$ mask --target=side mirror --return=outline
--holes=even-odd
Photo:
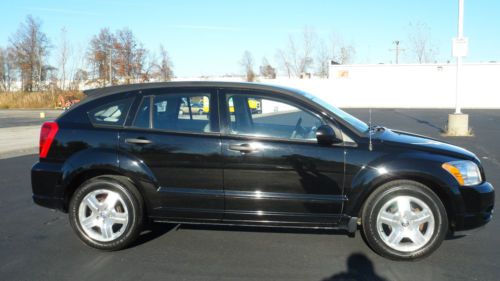
[[[316,131],[316,137],[319,144],[324,145],[331,145],[337,143],[341,143],[342,141],[343,140],[338,137],[337,137],[333,128],[327,125],[321,125]]]

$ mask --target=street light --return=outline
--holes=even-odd
[[[456,68],[455,102],[455,110],[454,114],[450,114],[448,120],[448,134],[456,136],[465,136],[469,134],[468,121],[468,115],[461,112],[460,94],[461,88],[461,77],[462,61],[463,57],[467,55],[468,47],[468,39],[463,36],[463,28],[464,6],[464,0],[458,0],[458,27],[457,38],[453,39],[453,46],[452,50],[453,54],[456,58],[457,63]]]

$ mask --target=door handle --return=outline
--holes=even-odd
[[[124,140],[126,141],[125,142],[129,144],[137,144],[141,145],[150,144],[153,142],[151,141],[146,139],[138,138],[128,138]]]
[[[249,144],[239,144],[235,145],[229,145],[229,150],[238,151],[242,152],[243,153],[248,153],[256,150],[256,148]]]

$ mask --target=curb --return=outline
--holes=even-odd
[[[31,147],[29,148],[25,148],[12,150],[4,152],[0,152],[0,159],[6,159],[11,158],[28,155],[35,154],[39,153],[38,152],[38,147]]]

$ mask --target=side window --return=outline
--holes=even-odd
[[[320,125],[324,124],[321,119],[309,112],[299,107],[287,102],[275,99],[271,99],[264,97],[234,94],[227,95],[227,102],[230,119],[230,130],[231,134],[235,134],[267,137],[285,139],[308,140],[316,140],[316,130]]]
[[[150,113],[151,100],[152,96],[147,96],[142,99],[142,100],[140,105],[137,110],[136,116],[133,125],[134,127],[143,128],[151,128],[150,119],[151,111]]]
[[[168,94],[144,97],[138,109],[133,125],[134,127],[155,129],[160,130],[186,132],[213,132],[210,122],[210,94]]]
[[[123,126],[126,116],[131,105],[133,98],[128,98],[130,99],[125,99],[114,101],[91,110],[88,113],[91,123],[95,125],[108,125]]]

